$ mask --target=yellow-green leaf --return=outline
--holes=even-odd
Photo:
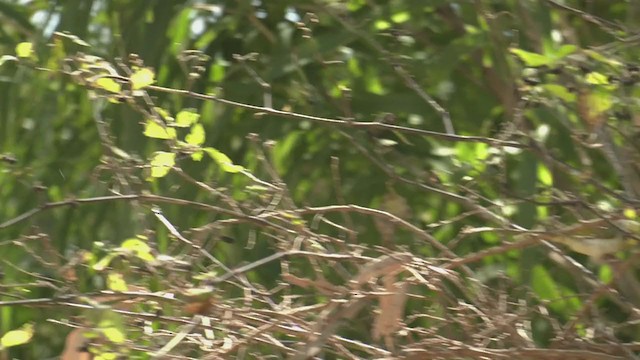
[[[199,146],[203,144],[205,140],[205,134],[204,127],[200,124],[196,124],[194,125],[193,125],[189,134],[185,137],[185,141],[189,144],[197,146]]]
[[[552,63],[554,59],[541,54],[530,52],[517,48],[511,48],[510,52],[517,56],[523,61],[526,66],[533,67],[537,67],[545,65]]]
[[[15,52],[18,58],[29,58],[33,56],[34,54],[33,44],[30,42],[22,42],[18,44],[17,44],[15,48]]]
[[[97,360],[114,360],[118,359],[121,355],[113,352],[103,352],[101,353],[96,355],[94,359]]]
[[[638,217],[638,213],[635,210],[630,208],[627,208],[623,210],[623,215],[628,219],[635,219]]]
[[[134,253],[136,256],[144,261],[149,262],[155,260],[155,257],[151,254],[151,249],[147,243],[142,240],[138,238],[131,238],[126,240],[121,244],[121,248]]]
[[[151,69],[147,68],[141,68],[136,71],[132,74],[130,78],[132,85],[132,89],[135,90],[141,89],[150,85],[155,82],[155,74]]]
[[[575,94],[570,92],[566,87],[556,84],[545,84],[541,86],[550,93],[560,98],[565,101],[570,103],[575,102],[576,98]]]
[[[126,282],[123,277],[122,274],[118,273],[109,273],[107,277],[107,286],[110,290],[123,292],[128,290],[128,288]]]
[[[151,176],[157,178],[164,177],[168,173],[175,163],[175,154],[168,152],[156,152],[153,157],[150,163],[151,167]]]
[[[116,256],[113,254],[108,254],[104,257],[94,265],[92,266],[93,270],[100,271],[104,270],[110,263],[113,259]]]
[[[594,91],[588,95],[589,111],[590,115],[595,117],[609,110],[613,105],[613,99],[610,93],[603,91]]]
[[[392,21],[396,23],[403,23],[409,20],[410,18],[411,17],[409,12],[407,11],[404,11],[393,14],[391,17]]]
[[[154,109],[158,114],[160,116],[166,121],[170,122],[174,121],[174,120],[170,113],[166,110],[160,107],[154,107]]]
[[[612,271],[611,267],[607,265],[602,265],[604,266],[600,266],[598,276],[601,281],[605,284],[611,283],[614,277],[613,271]]]
[[[378,30],[385,30],[391,27],[391,25],[389,22],[382,20],[378,20],[374,23],[374,27]]]
[[[29,342],[33,336],[34,332],[33,324],[25,324],[19,329],[10,331],[3,335],[0,341],[0,348],[6,348],[24,344]]]
[[[111,341],[111,342],[119,344],[119,343],[123,343],[126,339],[126,338],[123,332],[119,329],[115,327],[108,327],[101,329],[101,330],[105,337]]]
[[[114,80],[110,78],[102,77],[95,81],[95,85],[107,91],[114,93],[119,93],[121,90],[121,85],[117,82]]]
[[[172,139],[176,138],[176,133],[175,129],[171,128],[166,128],[160,125],[156,122],[150,119],[149,118],[145,124],[145,128],[144,135],[151,138],[166,139]]]
[[[598,72],[591,72],[587,74],[586,78],[586,82],[591,84],[600,85],[605,85],[609,84],[609,82],[606,75],[603,74]]]
[[[553,55],[556,59],[560,59],[565,57],[574,53],[578,50],[578,47],[574,45],[570,44],[568,44],[561,46]]]
[[[538,168],[538,178],[541,183],[546,186],[552,186],[553,184],[553,178],[551,173],[547,167],[539,163]]]
[[[175,126],[180,127],[188,127],[199,121],[200,115],[192,109],[182,109],[176,116],[176,121]]]
[[[216,149],[208,147],[203,150],[221,167],[223,171],[231,173],[236,173],[245,169],[241,166],[235,165],[227,155],[221,152]]]
[[[204,153],[204,152],[200,150],[193,153],[191,155],[192,160],[197,161],[201,161],[203,157]]]

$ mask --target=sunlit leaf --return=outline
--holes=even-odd
[[[576,52],[578,49],[578,47],[574,45],[570,44],[566,44],[562,46],[553,54],[555,59],[560,59],[565,57]]]
[[[3,335],[0,341],[0,348],[6,348],[24,344],[29,342],[32,338],[34,333],[34,329],[33,324],[25,324],[19,329],[10,331]]]
[[[20,58],[28,58],[32,57],[35,53],[34,54],[33,44],[30,42],[22,42],[18,44],[17,44],[15,48],[15,52],[17,57]]]
[[[118,359],[121,355],[118,354],[113,352],[101,352],[95,356],[94,360],[114,360]]]
[[[575,94],[570,92],[566,87],[556,84],[545,84],[541,86],[543,88],[553,95],[554,95],[569,103],[575,102],[576,98]]]
[[[552,63],[554,59],[541,54],[530,52],[517,48],[511,48],[510,52],[517,56],[523,61],[526,66],[535,67],[546,65]]]
[[[607,76],[601,73],[597,72],[589,72],[585,78],[586,82],[591,84],[598,85],[604,85],[609,84],[609,82]]]
[[[390,28],[391,26],[392,25],[388,22],[383,20],[377,20],[374,25],[375,29],[380,30],[385,30]]]
[[[200,124],[196,124],[194,125],[193,125],[189,134],[185,137],[185,141],[190,144],[192,145],[199,146],[203,144],[205,140],[205,134],[204,127]]]
[[[151,138],[164,139],[172,139],[176,138],[176,133],[175,129],[171,128],[165,128],[160,125],[155,121],[148,119],[145,125],[144,135]]]
[[[126,240],[121,244],[121,248],[132,252],[139,258],[147,262],[154,261],[155,259],[151,252],[151,247],[144,241],[138,238],[131,238]]]
[[[634,209],[630,208],[626,208],[625,210],[624,208],[623,214],[626,218],[631,219],[636,219],[638,216],[638,214]]]
[[[103,77],[96,80],[95,83],[96,86],[113,93],[120,93],[121,89],[121,85],[113,79],[105,77]]]
[[[587,100],[589,107],[590,111],[590,115],[597,116],[601,114],[610,109],[613,105],[613,99],[610,93],[603,91],[594,91],[588,95]]]
[[[223,171],[230,173],[236,173],[245,169],[242,166],[234,165],[230,158],[225,154],[221,152],[216,149],[208,147],[203,150],[221,167]]]
[[[127,284],[122,275],[123,274],[117,273],[109,273],[107,277],[107,286],[110,290],[123,292],[128,290],[128,288]]]
[[[117,344],[122,343],[126,340],[126,338],[123,332],[119,329],[115,327],[109,327],[101,329],[101,331],[106,338],[112,342]]]
[[[204,155],[204,151],[200,150],[191,154],[191,158],[195,161],[201,161]]]
[[[168,152],[156,152],[150,162],[151,168],[151,176],[157,178],[164,177],[168,173],[175,163],[175,154]]]
[[[150,85],[155,82],[155,73],[151,69],[147,68],[141,68],[133,73],[130,78],[132,85],[132,89],[135,90],[141,89]]]
[[[409,20],[410,18],[411,17],[409,12],[405,11],[401,12],[399,12],[394,14],[391,16],[391,20],[396,23],[403,23]]]
[[[95,264],[92,266],[93,270],[100,271],[104,270],[110,263],[114,258],[117,255],[113,254],[108,254],[100,260]]]
[[[584,53],[593,59],[602,63],[604,63],[614,67],[620,67],[624,66],[624,63],[619,61],[615,57],[607,56],[603,54],[596,51],[587,49],[588,50],[584,50]]]
[[[166,121],[171,122],[175,121],[174,120],[174,119],[168,111],[160,107],[154,107],[154,109],[160,117]]]
[[[546,186],[552,186],[553,184],[553,178],[548,168],[542,164],[538,164],[538,178],[541,183]]]
[[[188,127],[195,123],[199,120],[200,116],[197,112],[192,109],[183,109],[176,115],[176,119],[175,126],[180,127]]]

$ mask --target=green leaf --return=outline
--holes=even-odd
[[[192,160],[197,161],[201,161],[204,155],[204,151],[203,153],[202,149],[191,154],[191,156]]]
[[[598,277],[604,284],[608,284],[612,282],[614,278],[614,274],[613,271],[610,266],[606,265],[604,265],[599,268]]]
[[[374,24],[375,29],[378,30],[385,30],[390,28],[391,26],[392,25],[388,22],[383,20],[377,20]]]
[[[636,219],[638,216],[638,214],[634,209],[630,208],[626,208],[623,210],[623,214],[625,218],[630,219]]]
[[[107,91],[114,93],[120,93],[121,89],[121,85],[117,82],[114,80],[110,78],[102,77],[95,81],[95,85]]]
[[[92,266],[93,270],[98,271],[102,271],[109,265],[111,261],[115,258],[116,254],[112,253],[108,254]]]
[[[168,152],[156,152],[150,162],[151,168],[151,176],[156,178],[164,177],[168,173],[175,163],[175,154]]]
[[[394,14],[391,16],[391,20],[396,23],[403,23],[409,20],[411,16],[410,17],[410,13],[406,11],[402,11]]]
[[[95,356],[94,360],[114,360],[118,359],[121,355],[113,352],[101,352]]]
[[[538,166],[538,178],[541,183],[546,186],[552,186],[553,184],[553,178],[551,173],[548,168],[544,165],[539,163]]]
[[[102,328],[101,331],[106,338],[112,342],[118,344],[123,343],[126,339],[125,335],[124,334],[121,330],[113,326],[111,327]]]
[[[107,286],[110,290],[115,291],[119,291],[123,292],[128,290],[128,288],[127,284],[122,275],[122,274],[113,272],[108,274],[107,279]]]
[[[34,54],[33,44],[30,42],[22,42],[18,44],[17,44],[15,48],[15,52],[18,58],[29,58],[33,57],[35,53]]]
[[[131,75],[130,80],[132,84],[132,89],[135,90],[141,89],[150,85],[155,82],[155,73],[151,69],[147,68],[141,68],[136,71]]]
[[[144,135],[151,138],[164,139],[175,139],[177,135],[175,129],[171,128],[166,128],[160,125],[155,121],[148,119],[145,124],[145,128]]]
[[[588,73],[585,79],[587,83],[593,84],[596,85],[605,85],[609,84],[608,78],[604,74],[597,72],[591,72],[589,73]]]
[[[571,54],[575,53],[578,49],[578,47],[574,45],[570,44],[568,44],[561,46],[553,55],[556,60],[563,58]]]
[[[200,117],[200,115],[193,109],[182,109],[176,116],[176,120],[175,127],[188,127],[195,123],[197,123]]]
[[[137,257],[146,262],[150,262],[155,260],[155,257],[151,254],[151,249],[147,243],[139,238],[131,238],[126,240],[122,243],[120,248],[129,251],[133,252]]]
[[[204,127],[200,124],[195,124],[191,129],[190,133],[185,137],[185,141],[190,144],[192,145],[199,146],[203,144],[205,140],[205,134]]]
[[[154,109],[158,114],[160,116],[166,121],[168,122],[172,122],[175,121],[171,115],[168,111],[160,107],[154,107]]]
[[[545,84],[541,86],[541,87],[553,95],[558,97],[565,101],[565,102],[572,103],[576,101],[576,95],[570,92],[566,87],[556,84]]]
[[[589,115],[594,117],[599,115],[609,110],[613,105],[613,99],[611,94],[607,92],[603,91],[594,91],[588,95],[587,100],[589,104]]]
[[[546,269],[541,266],[535,266],[533,269],[532,286],[536,294],[538,294],[542,299],[551,300],[556,300],[561,297],[561,292],[559,291],[558,286],[553,279]]]
[[[209,147],[203,149],[222,169],[224,171],[230,173],[236,173],[245,169],[242,166],[234,165],[230,158],[225,154],[221,152],[216,149]]]
[[[584,50],[584,53],[593,59],[602,63],[604,63],[616,68],[624,67],[624,63],[617,60],[613,57],[607,56],[605,55],[592,50]]]
[[[551,64],[554,60],[554,59],[541,54],[530,52],[517,48],[511,48],[510,52],[517,56],[523,61],[526,66],[533,67],[538,67]]]
[[[3,335],[0,341],[0,348],[6,348],[24,344],[29,342],[32,338],[34,333],[34,329],[33,324],[25,324],[19,329],[10,331]]]

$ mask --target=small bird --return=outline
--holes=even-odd
[[[640,238],[640,222],[634,220],[626,219],[607,220],[605,219],[596,219],[583,222],[563,228],[557,229],[547,232],[537,234],[539,238],[564,245],[576,252],[590,256],[593,259],[602,259],[607,255],[612,254],[638,246],[640,242],[637,238]]]

